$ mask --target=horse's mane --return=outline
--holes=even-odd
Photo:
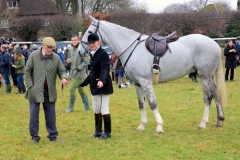
[[[135,31],[132,29],[130,29],[120,25],[106,21],[102,21],[108,24],[116,27],[117,28],[121,28],[123,32],[127,33],[131,33],[131,35],[134,34],[139,35],[140,33],[136,31]]]
[[[138,32],[131,29],[129,29],[120,25],[105,21],[101,21],[102,25],[106,26],[102,28],[106,33],[108,36],[106,36],[106,38],[108,41],[108,43],[113,43],[112,39],[118,39],[117,44],[113,44],[113,46],[116,45],[118,45],[118,48],[121,48],[120,52],[122,53],[123,52],[135,41],[137,40],[137,38],[142,34]],[[110,30],[108,26],[112,27],[111,28],[111,30]],[[109,36],[110,34],[112,36]],[[101,28],[101,25],[100,26]]]

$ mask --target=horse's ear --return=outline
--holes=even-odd
[[[89,16],[90,21],[94,22],[93,21],[96,19],[90,15]]]

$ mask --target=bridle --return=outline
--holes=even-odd
[[[133,49],[127,59],[124,65],[123,66],[124,69],[126,65],[131,56],[138,44],[144,41],[145,41],[145,39],[141,40],[142,33],[141,35],[140,32],[138,38],[131,43],[129,47],[126,48],[128,49],[126,49],[118,56],[117,57],[115,60],[120,58],[137,40],[139,42],[137,43],[136,43]],[[95,34],[99,33],[101,40],[102,43],[103,41],[103,39],[101,33],[99,29],[100,23],[99,19],[97,25],[91,23],[91,25],[95,26],[96,28],[95,32],[94,32]],[[85,46],[86,45],[88,45],[88,42],[82,41],[81,40],[81,45],[82,45],[86,52],[88,52],[88,51]]]
[[[95,26],[96,28],[95,33],[94,31],[95,34],[99,33],[101,40],[102,43],[103,41],[103,39],[99,29],[100,21],[98,21],[97,25],[91,23],[91,25]],[[87,50],[86,45],[88,45],[88,42],[82,41],[80,43],[86,52],[89,52],[89,50]],[[90,33],[92,33],[91,31]]]

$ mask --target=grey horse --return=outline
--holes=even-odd
[[[197,70],[198,75],[201,81],[204,97],[204,104],[205,106],[202,120],[198,127],[200,129],[205,129],[209,119],[209,112],[212,99],[215,101],[217,110],[217,120],[216,127],[222,127],[224,119],[223,106],[227,104],[227,99],[225,82],[223,74],[221,59],[221,49],[215,41],[206,36],[198,34],[193,34],[181,37],[176,41],[168,44],[171,51],[168,50],[164,56],[160,59],[160,68],[159,83],[180,78],[188,74]],[[97,33],[99,36],[101,41],[110,46],[119,58],[124,66],[125,72],[128,78],[138,85],[135,86],[138,97],[138,101],[141,114],[141,122],[137,129],[139,131],[144,131],[148,120],[147,117],[145,102],[145,97],[146,97],[153,113],[157,124],[155,134],[159,134],[163,132],[163,121],[159,111],[153,86],[152,77],[152,73],[153,57],[146,48],[144,42],[148,35],[143,35],[140,33],[119,25],[105,21],[100,21],[90,16],[91,24],[85,33],[79,46],[79,51],[82,55],[89,49],[87,43],[87,38],[90,33]]]

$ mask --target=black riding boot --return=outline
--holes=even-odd
[[[16,94],[21,94],[22,92],[22,86],[18,85],[18,93]]]
[[[22,87],[22,93],[25,93],[26,92],[26,88],[24,84]]]
[[[100,139],[104,139],[102,140],[106,139],[111,138],[111,118],[110,114],[106,114],[108,115],[103,115],[104,123],[104,133],[102,133],[102,135],[98,138]]]
[[[95,114],[95,133],[94,131],[93,137],[96,137],[94,138],[99,137],[102,135],[102,114]]]

